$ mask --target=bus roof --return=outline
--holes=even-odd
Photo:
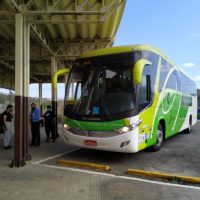
[[[118,46],[105,48],[92,51],[88,52],[83,54],[80,58],[84,58],[100,56],[107,55],[116,54],[120,53],[131,52],[141,50],[147,50],[155,53],[159,55],[165,59],[171,64],[175,67],[177,67],[176,66],[173,61],[172,61],[159,49],[151,45],[129,45],[125,46]]]

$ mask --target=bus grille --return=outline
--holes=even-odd
[[[92,137],[103,138],[107,138],[112,137],[120,135],[119,134],[113,131],[88,131],[75,128],[73,128],[69,129],[70,132],[76,135],[83,136]]]

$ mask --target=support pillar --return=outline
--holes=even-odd
[[[16,28],[15,39],[15,128],[14,149],[14,159],[11,165],[11,167],[13,166],[17,166],[18,167],[24,164],[24,162],[22,156],[22,152],[23,138],[22,140],[23,132],[22,118],[23,108],[23,97],[22,99],[23,93],[23,43],[23,15],[18,13],[15,16],[16,21],[15,30]]]
[[[29,111],[29,93],[30,75],[30,25],[24,22],[24,56],[24,63],[23,68],[24,66],[23,73],[23,147],[22,156],[25,161],[31,160],[31,155],[29,152]]]
[[[41,114],[41,118],[43,114],[43,107],[42,94],[42,83],[40,80],[39,85],[39,102]],[[43,122],[42,125],[43,127]]]
[[[54,126],[55,130],[55,136],[59,135],[58,134],[58,127],[57,112],[57,90],[54,89],[52,84],[52,110],[55,116],[55,128]],[[57,70],[57,63],[55,57],[52,57],[51,60],[51,74],[53,75]]]
[[[29,115],[28,110],[29,76],[30,70],[29,59],[30,54],[29,51],[30,33],[30,29],[29,25],[25,22],[23,14],[17,13],[15,16],[16,22],[15,29],[16,27],[15,36],[15,123],[14,154],[14,158],[11,164],[11,167],[15,166],[18,167],[25,165],[25,161],[30,159],[31,157],[28,151],[28,145]]]

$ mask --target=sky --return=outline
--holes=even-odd
[[[51,98],[51,84],[48,84],[46,83],[42,85],[42,97],[45,98]],[[29,91],[30,89],[30,96],[33,97],[39,97],[39,85],[37,84],[30,84]],[[63,84],[58,84],[58,89],[57,87],[58,92],[57,93],[57,97],[60,99],[64,99],[65,91],[65,84],[61,83]]]
[[[176,65],[180,67],[196,81],[198,89],[200,86],[200,0],[131,0],[127,0],[122,20],[115,38],[115,46],[121,45],[140,44],[150,44],[156,46],[171,59]],[[51,84],[43,84],[43,97],[47,98],[51,98]],[[38,97],[38,85],[30,85],[30,97]],[[58,87],[58,98],[64,98],[64,85],[60,84]]]
[[[115,46],[133,44],[150,44],[156,46],[171,59],[176,65],[180,67],[195,80],[198,88],[200,89],[200,0],[131,0],[127,0],[123,16],[115,40]]]

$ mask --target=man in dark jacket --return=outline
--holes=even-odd
[[[46,138],[45,142],[48,142],[50,138],[50,132],[51,134],[51,140],[52,138],[54,143],[55,139],[55,135],[54,120],[54,115],[51,109],[51,106],[49,105],[48,104],[46,112],[43,115],[44,120],[45,118],[45,128],[47,139]]]

